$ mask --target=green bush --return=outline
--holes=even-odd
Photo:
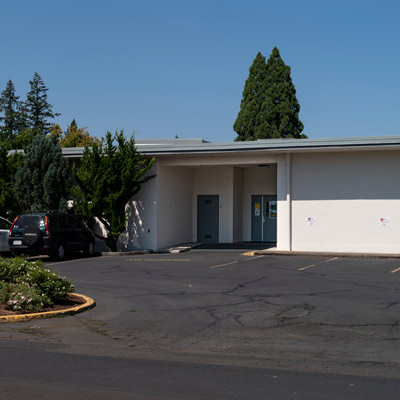
[[[22,256],[14,259],[6,259],[0,258],[0,302],[5,304],[8,309],[16,311],[39,311],[45,307],[51,307],[57,302],[68,298],[68,294],[75,290],[74,285],[69,281],[48,269],[44,269],[42,261],[26,261]]]

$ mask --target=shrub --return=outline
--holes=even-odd
[[[37,292],[38,291],[26,284],[10,284],[9,290],[10,288],[8,299],[6,303],[7,308],[15,311],[19,311],[23,310],[28,311],[40,311],[44,307],[48,305],[48,299],[43,293],[41,297]]]
[[[36,261],[32,262],[25,260],[22,256],[14,259],[4,259],[0,258],[0,302],[5,304],[8,309],[19,311],[39,311],[45,307],[53,306],[55,302],[68,298],[68,294],[75,290],[74,285],[69,281],[48,269],[44,269],[42,261]]]

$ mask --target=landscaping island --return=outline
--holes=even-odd
[[[22,257],[10,259],[0,258],[0,320],[18,321],[28,319],[49,317],[77,313],[92,307],[95,305],[93,300],[85,296],[78,294],[74,294],[75,286],[64,277],[44,267],[42,261],[28,261]],[[7,318],[12,316],[19,316],[27,318]]]

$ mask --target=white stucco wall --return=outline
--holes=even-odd
[[[312,250],[355,252],[400,253],[400,151],[375,151],[373,152],[352,152],[309,154],[300,154],[292,155],[292,180],[291,184],[292,206],[292,249],[304,251]],[[382,224],[390,226],[382,226],[380,218],[389,218]],[[313,219],[308,223],[308,217]]]
[[[159,249],[174,245],[192,241],[192,192],[193,172],[193,168],[177,167],[165,167],[159,166],[158,170],[157,217],[158,224],[157,245]]]
[[[233,166],[203,167],[195,168],[193,174],[193,195],[192,200],[193,210],[192,219],[193,223],[192,240],[197,242],[197,195],[219,195],[219,242],[233,242]]]
[[[291,251],[291,242],[292,238],[291,231],[291,154],[280,154],[277,159],[277,250]]]
[[[233,242],[242,241],[243,233],[242,224],[243,202],[242,196],[243,188],[243,168],[233,167],[233,212],[232,216],[233,222]]]
[[[139,192],[127,205],[126,209],[128,218],[127,227],[125,231],[120,236],[118,244],[121,250],[150,249],[157,249],[157,188],[158,184],[157,167],[156,163],[149,172],[150,176],[156,174],[156,176],[144,184]]]
[[[253,167],[243,168],[243,182],[242,203],[243,207],[242,212],[242,226],[243,232],[241,241],[251,241],[251,199],[252,195],[273,195],[277,194],[277,168],[276,164],[269,164],[269,168],[256,166]]]

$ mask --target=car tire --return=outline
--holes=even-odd
[[[24,230],[23,235],[23,239],[26,245],[31,246],[35,245],[39,242],[41,237],[41,233],[40,229],[36,226],[26,226]]]
[[[65,259],[65,248],[64,244],[60,243],[57,243],[53,252],[51,256],[54,260],[60,261]]]
[[[90,241],[87,245],[85,250],[84,252],[87,257],[92,257],[94,255],[95,249],[95,243],[92,241]]]

